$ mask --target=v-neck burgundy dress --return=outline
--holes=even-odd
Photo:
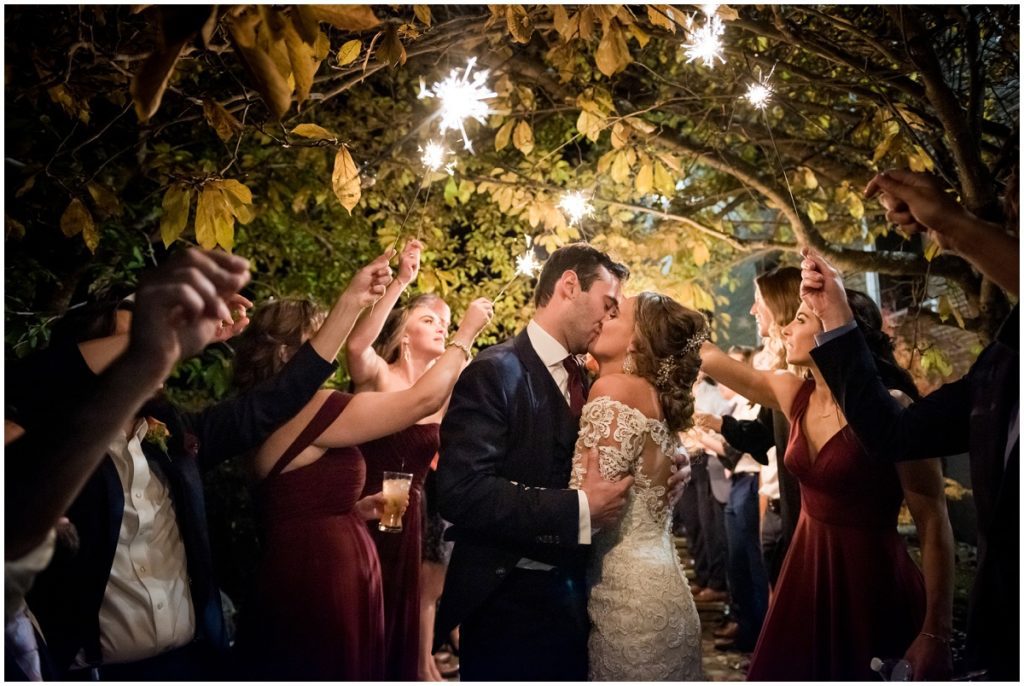
[[[893,464],[877,462],[867,455],[848,425],[827,441],[812,462],[801,424],[815,383],[808,379],[793,402],[790,440],[785,455],[786,466],[800,481],[802,509],[746,679],[754,681],[803,680],[878,680],[869,667],[871,658],[900,658],[920,631],[925,613],[924,580],[897,530],[897,518],[904,495]]]

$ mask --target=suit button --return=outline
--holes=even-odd
[[[496,577],[500,578],[504,578],[507,574],[507,569],[504,567],[500,567],[495,570]]]

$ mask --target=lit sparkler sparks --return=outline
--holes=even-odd
[[[724,32],[724,23],[716,16],[709,16],[706,22],[701,26],[692,30],[690,43],[683,46],[688,57],[687,63],[697,60],[701,60],[706,67],[714,68],[716,59],[724,64],[725,60],[722,54],[724,48],[721,37]]]
[[[764,109],[770,100],[773,93],[769,83],[765,80],[764,82],[751,84],[748,89],[745,97],[753,106],[760,109]]]
[[[496,302],[504,293],[520,276],[524,276],[528,278],[533,278],[543,265],[537,258],[534,250],[532,246],[532,237],[528,235],[525,237],[527,250],[516,258],[516,270],[514,275],[500,290],[494,298],[492,302]]]
[[[581,191],[572,191],[566,193],[559,202],[558,207],[567,214],[571,225],[577,224],[585,217],[590,215],[593,211],[593,207]]]
[[[470,75],[476,63],[476,57],[469,59],[464,70],[453,69],[447,78],[434,84],[429,90],[422,81],[418,98],[437,97],[441,103],[440,118],[441,116],[440,130],[443,135],[449,129],[460,131],[465,148],[472,153],[472,145],[465,131],[465,120],[471,118],[482,124],[491,112],[490,107],[484,100],[498,96],[487,86],[488,70],[480,71]]]
[[[455,159],[448,159],[453,153],[442,144],[432,140],[428,141],[425,148],[420,148],[421,155],[421,162],[429,171],[436,172],[442,169],[452,176],[455,163]]]

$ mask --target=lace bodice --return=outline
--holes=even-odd
[[[589,639],[590,680],[628,681],[702,680],[699,617],[670,536],[670,516],[665,483],[668,463],[681,448],[678,438],[663,421],[649,418],[639,410],[604,396],[590,400],[583,409],[579,437],[575,447],[570,487],[580,489],[586,474],[584,455],[590,447],[598,446],[598,467],[603,477],[614,482],[628,475],[635,477],[622,518],[594,535],[588,581],[591,590],[587,608],[593,625]]]

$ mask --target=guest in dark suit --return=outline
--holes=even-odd
[[[98,668],[99,678],[119,680],[174,680],[205,679],[214,675],[214,656],[228,647],[218,588],[214,580],[200,470],[251,449],[304,406],[337,365],[306,344],[279,374],[248,392],[196,413],[183,412],[160,397],[148,402],[107,450],[107,456],[66,513],[78,531],[81,546],[78,554],[63,564],[53,564],[39,576],[27,600],[39,620],[58,668]],[[41,353],[50,369],[59,371],[61,386],[79,395],[96,386],[98,374],[120,355],[128,341],[117,336],[76,345],[59,345]],[[29,432],[48,428],[54,409],[34,404],[28,393],[20,408],[15,402],[13,419]],[[359,272],[365,287],[380,296],[391,275],[386,265],[372,273]]]
[[[613,484],[600,478],[597,468],[591,469],[581,491],[568,490],[572,454],[587,389],[575,355],[582,354],[600,333],[604,319],[617,311],[621,280],[628,276],[627,269],[587,244],[573,244],[556,250],[545,263],[535,292],[536,314],[525,330],[509,341],[485,350],[465,369],[456,386],[441,428],[441,456],[437,473],[440,513],[454,524],[450,531],[455,543],[438,615],[436,637],[444,637],[457,625],[461,625],[460,669],[465,680],[586,680],[588,620],[583,577],[591,531],[613,520],[622,508],[632,477]]]
[[[1015,308],[997,336],[962,379],[944,386],[906,409],[891,399],[880,382],[862,332],[853,323],[839,273],[813,250],[804,250],[802,297],[822,321],[825,331],[812,355],[848,420],[869,453],[897,462],[969,452],[973,492],[978,516],[978,569],[972,593],[968,630],[968,650],[972,668],[985,669],[990,680],[1019,680],[1019,309]],[[954,202],[931,176],[901,171],[882,173],[868,184],[868,194],[881,189],[888,218],[908,232],[926,231],[946,249],[956,250],[988,277],[1014,295],[1018,294],[1019,270],[1017,241],[1000,226],[978,219]],[[1015,171],[1007,190],[1009,224],[1015,225],[1018,219],[1016,201],[1018,190]],[[927,635],[919,651],[940,650],[950,640],[948,635]]]
[[[9,421],[5,423],[6,509],[5,534],[5,645],[7,678],[17,680],[59,679],[43,640],[38,636],[23,598],[37,572],[49,563],[54,550],[54,527],[65,529],[70,525],[57,522],[100,463],[109,444],[170,373],[178,359],[192,355],[215,336],[225,317],[231,322],[227,303],[249,278],[247,261],[224,253],[207,253],[191,250],[179,254],[164,267],[146,276],[137,294],[138,312],[131,325],[131,342],[126,352],[97,379],[94,393],[63,412],[51,412],[44,430],[24,434],[23,428]]]

